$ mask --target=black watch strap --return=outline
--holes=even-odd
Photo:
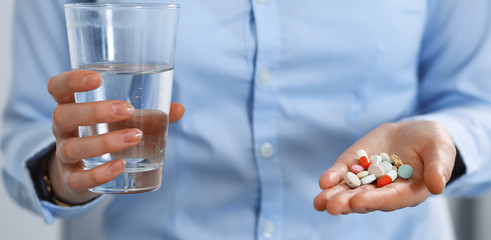
[[[456,150],[456,157],[454,165],[451,176],[447,184],[449,184],[466,173],[466,167],[458,148]]]
[[[37,159],[33,159],[29,161],[27,161],[26,165],[28,169],[33,180],[33,184],[39,199],[51,202],[51,198],[46,181],[44,179],[45,172],[45,168],[49,159],[55,151],[55,147],[54,146],[41,153],[43,156]]]

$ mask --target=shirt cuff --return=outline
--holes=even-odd
[[[37,196],[37,200],[42,214],[46,222],[50,224],[54,222],[54,217],[72,217],[81,215],[89,211],[105,198],[105,196],[101,196],[85,204],[67,207],[58,205],[53,202],[49,193],[48,194],[46,183],[43,177],[43,165],[44,163],[55,148],[54,142],[26,162],[26,167],[29,171],[32,182],[32,186],[34,189]]]

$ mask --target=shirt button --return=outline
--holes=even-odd
[[[262,225],[261,230],[263,237],[267,239],[272,238],[276,230],[275,227],[274,223],[271,221],[267,221]]]
[[[268,1],[266,0],[256,0],[257,3],[262,4],[264,4]]]
[[[263,158],[267,159],[271,158],[274,154],[274,149],[272,144],[270,143],[263,143],[260,148],[260,154]]]
[[[263,85],[265,85],[270,82],[271,78],[271,74],[268,69],[264,69],[259,75],[259,82]]]

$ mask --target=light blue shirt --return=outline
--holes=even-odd
[[[116,196],[104,210],[104,223],[101,234],[107,239],[293,239],[448,239],[451,228],[448,211],[441,198],[432,197],[418,206],[387,213],[380,212],[333,216],[313,210],[313,199],[320,192],[318,178],[345,149],[366,133],[383,123],[414,119],[438,120],[448,128],[466,164],[467,173],[447,187],[445,193],[472,196],[489,189],[491,176],[484,168],[490,166],[491,154],[491,2],[487,0],[395,0],[391,1],[333,0],[318,1],[264,0],[207,1],[175,0],[182,7],[177,42],[173,99],[187,107],[185,118],[170,127],[165,158],[163,185],[157,192]],[[54,216],[65,217],[83,214],[100,202],[102,198],[80,207],[64,208],[38,199],[25,163],[39,159],[54,143],[50,117],[56,105],[45,89],[50,76],[70,70],[62,1],[17,0],[14,33],[14,72],[10,102],[6,109],[2,145],[4,152],[3,176],[10,194],[22,205],[52,222]]]

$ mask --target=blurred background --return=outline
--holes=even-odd
[[[0,177],[0,240],[16,240],[39,239],[43,240],[74,239],[90,239],[94,240],[93,236],[86,235],[90,233],[90,226],[97,227],[97,221],[87,221],[83,219],[64,221],[57,220],[54,225],[49,225],[45,224],[42,218],[33,214],[18,206],[8,195]],[[468,199],[451,197],[447,197],[451,207],[453,219],[458,240],[487,240],[491,239],[491,198],[491,193],[475,199]],[[0,39],[0,111],[2,112],[8,96],[11,73],[11,36],[13,16],[14,0],[3,0],[0,10],[0,32],[2,36]],[[61,228],[75,230],[76,224],[84,224],[84,232],[76,232],[70,231],[70,235]],[[97,209],[94,211],[84,218],[97,218]],[[0,155],[0,166],[2,160]]]
[[[10,197],[6,191],[1,178],[0,179],[0,240],[17,240],[38,239],[55,240],[60,239],[60,231],[61,221],[57,221],[55,225],[46,225],[43,219],[34,215],[18,206]],[[15,0],[2,0],[2,7],[0,7],[0,32],[2,36],[0,38],[0,109],[2,112],[8,96],[11,73],[11,37],[13,10]],[[3,161],[0,155],[0,164]],[[0,125],[0,131],[2,130]]]

